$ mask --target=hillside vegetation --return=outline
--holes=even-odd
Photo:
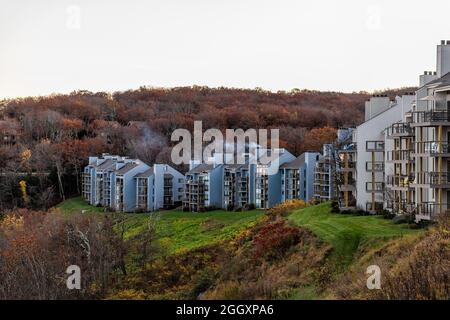
[[[265,211],[257,210],[240,212],[214,211],[203,213],[191,213],[174,210],[140,214],[104,213],[102,209],[86,205],[79,197],[67,200],[47,213],[18,212],[6,215],[0,222],[0,254],[8,263],[1,265],[1,272],[10,281],[0,283],[0,295],[33,298],[43,286],[49,289],[47,298],[136,299],[431,299],[448,299],[450,295],[450,224],[447,218],[422,230],[408,224],[397,224],[380,216],[363,216],[348,214],[332,213],[330,203],[314,205],[298,200],[287,202]],[[60,290],[67,261],[80,265],[86,274],[83,290],[75,292]],[[368,290],[366,286],[366,268],[371,265],[378,265],[381,270],[381,290]],[[43,274],[33,283],[30,262],[43,266]],[[12,281],[20,273],[22,281]]]

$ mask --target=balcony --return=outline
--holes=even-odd
[[[450,152],[449,143],[441,141],[428,141],[424,142],[416,142],[415,145],[415,154],[418,155],[441,156],[450,157]]]
[[[413,123],[411,123],[411,127],[420,126],[450,126],[450,115],[448,111],[444,110],[430,110],[428,111],[419,111],[413,112]]]
[[[448,205],[444,203],[438,204],[440,203],[432,202],[424,202],[419,204],[418,204],[416,208],[416,218],[422,219],[433,220],[437,218],[440,214],[443,214],[448,212]]]
[[[366,191],[372,193],[380,193],[384,192],[384,188],[385,186],[384,182],[366,182]]]
[[[403,123],[395,123],[386,129],[386,134],[387,138],[406,137],[410,136],[414,136],[414,132],[412,128],[410,127],[409,123],[401,122]]]
[[[417,181],[414,182],[415,185],[419,185],[426,186],[433,188],[450,188],[450,172],[423,172],[417,174]]]
[[[369,152],[383,152],[384,150],[384,146],[385,146],[383,141],[366,141],[366,151]]]
[[[409,184],[414,181],[414,176],[412,175],[388,175],[386,180],[387,184],[392,190],[397,190],[395,189],[401,190],[409,188],[413,188]]]
[[[397,201],[389,200],[391,201],[387,201],[386,208],[386,209],[390,210],[395,213],[411,213],[413,212],[415,208],[415,205],[416,204],[405,201]]]
[[[355,161],[347,161],[349,162],[345,162],[341,163],[338,170],[342,172],[349,171],[353,171],[357,168],[356,167],[357,162]]]
[[[386,152],[386,161],[389,162],[394,163],[409,162],[414,160],[413,157],[413,150],[395,150],[391,151]]]
[[[380,211],[382,211],[384,209],[384,205],[383,202],[367,202],[366,205],[366,211],[374,213]]]
[[[384,162],[380,161],[374,161],[376,162],[368,161],[366,163],[366,171],[369,172],[383,172],[384,170]]]

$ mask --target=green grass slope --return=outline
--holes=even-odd
[[[331,213],[331,203],[324,203],[311,207],[295,211],[289,215],[287,219],[297,225],[309,229],[319,237],[331,244],[333,248],[333,257],[337,266],[344,268],[348,266],[352,261],[357,250],[369,241],[374,244],[378,241],[383,241],[408,234],[421,232],[417,230],[411,229],[405,224],[393,224],[391,220],[385,219],[379,216],[359,216],[348,214],[337,214]]]
[[[165,253],[169,254],[176,253],[197,248],[208,245],[214,244],[224,240],[230,239],[243,230],[257,223],[264,213],[262,210],[255,210],[240,212],[230,212],[222,210],[218,210],[202,213],[183,212],[179,210],[167,210],[154,213],[128,213],[120,214],[125,220],[125,237],[130,238],[137,235],[145,229],[152,219],[156,226],[157,238]],[[103,208],[88,205],[81,197],[66,200],[56,207],[63,215],[79,213],[83,211],[86,214],[98,214],[103,212]]]

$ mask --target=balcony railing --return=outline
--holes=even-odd
[[[433,202],[425,202],[418,204],[416,207],[416,213],[420,215],[429,217],[430,219],[434,219],[440,214],[446,213],[448,210],[448,205],[445,203],[441,203],[441,204]]]
[[[413,180],[414,182],[414,176],[412,175],[388,175],[386,178],[387,185],[393,187],[402,187],[400,188],[408,187]]]
[[[366,141],[366,151],[369,152],[380,152],[384,151],[384,146],[385,146],[383,141]]]
[[[367,202],[366,205],[366,211],[373,212],[382,211],[384,209],[383,204],[383,202],[377,202],[371,203],[373,202]]]
[[[375,192],[379,193],[384,191],[384,186],[385,186],[384,182],[366,182],[366,191],[369,192]]]
[[[410,127],[409,123],[401,122],[403,123],[395,123],[386,129],[386,134],[388,137],[405,136],[410,136],[414,135],[413,129]]]
[[[339,170],[351,170],[356,168],[356,163],[357,165],[356,161],[349,161],[345,163],[345,162],[340,163],[339,168]]]
[[[392,210],[393,212],[398,213],[411,213],[413,212],[415,208],[415,204],[411,202],[403,201],[396,201],[389,200],[386,204],[386,209]]]
[[[415,147],[415,153],[420,154],[428,154],[432,155],[445,154],[450,154],[450,152],[449,143],[440,141],[428,141],[424,142],[416,142]]]
[[[388,151],[386,154],[386,160],[389,161],[413,161],[413,155],[412,157],[413,151],[414,150],[395,150],[391,151]]]
[[[450,187],[450,172],[423,172],[417,174],[417,184],[422,184],[429,185],[432,187]]]
[[[374,172],[372,171],[379,172],[383,172],[384,170],[384,162],[380,161],[374,161],[376,162],[368,161],[366,163],[366,171],[369,172]]]
[[[430,110],[428,111],[419,111],[413,112],[413,122],[416,123],[429,123],[446,122],[450,122],[450,115],[448,111],[444,110]]]

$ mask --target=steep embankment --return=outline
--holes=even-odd
[[[156,214],[122,214],[124,234],[130,246],[127,275],[118,279],[105,298],[114,299],[309,299],[429,298],[449,298],[450,250],[448,224],[417,230],[406,224],[396,224],[379,216],[363,216],[331,213],[330,203],[311,206],[301,201],[294,201],[267,211],[228,212],[222,211],[195,214],[177,211],[163,211]],[[366,287],[366,267],[374,264],[379,265],[382,271],[382,290],[369,291]],[[95,214],[99,214],[100,209],[87,206],[78,199],[72,199],[59,206],[60,210],[67,213],[82,210]],[[148,239],[146,231],[153,228],[154,232]],[[146,241],[151,241],[151,246],[146,246]]]

